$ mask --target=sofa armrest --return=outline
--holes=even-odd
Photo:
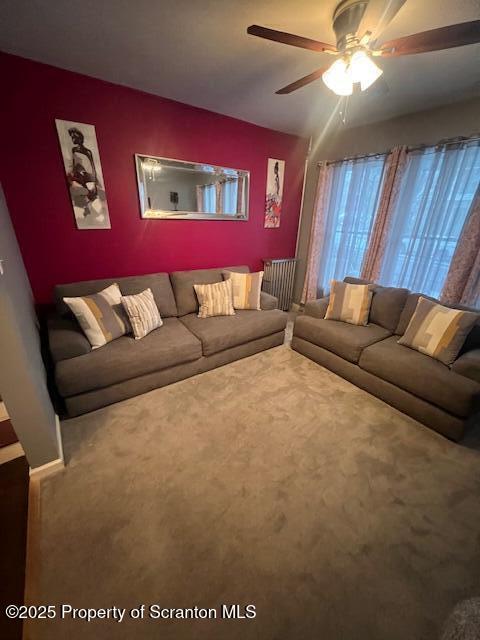
[[[466,352],[459,357],[457,359],[452,365],[451,369],[457,373],[480,383],[480,349],[475,349]]]
[[[278,299],[274,296],[263,291],[261,291],[260,296],[260,306],[261,310],[272,310],[278,308]]]
[[[325,316],[326,312],[329,302],[329,296],[327,296],[322,298],[308,302],[304,305],[304,313],[310,316],[323,319]]]
[[[78,324],[74,318],[65,317],[61,317],[55,314],[49,317],[47,321],[48,335],[49,346],[54,363],[89,353],[91,350],[91,346],[88,340],[81,330]]]

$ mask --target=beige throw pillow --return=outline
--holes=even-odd
[[[334,320],[341,321],[355,325],[364,326],[368,324],[369,316],[373,293],[370,285],[366,285],[348,284],[343,282],[332,280],[331,287],[330,298],[325,317],[326,320]]]
[[[131,331],[128,320],[121,303],[121,294],[118,284],[114,283],[100,292],[86,296],[76,297],[64,297],[63,300],[74,314],[94,350]]]
[[[159,311],[150,288],[149,288],[138,294],[126,296],[122,296],[121,301],[131,323],[135,339],[140,339],[144,337],[156,328],[160,327],[163,323],[160,316]]]
[[[232,303],[232,284],[230,280],[220,282],[211,284],[195,284],[194,287],[199,303],[199,307],[198,318],[206,318],[214,316],[225,316],[236,315]]]
[[[398,340],[398,344],[404,345],[436,359],[447,365],[453,364],[474,324],[478,321],[479,315],[472,312],[448,308],[425,298],[420,297],[413,315],[403,336]]]
[[[233,305],[234,309],[245,310],[261,310],[260,301],[261,288],[264,271],[253,273],[239,273],[226,270],[223,274],[225,280],[230,280],[232,284]]]

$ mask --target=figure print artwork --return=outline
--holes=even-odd
[[[103,177],[95,129],[93,125],[60,120],[56,119],[56,124],[70,196],[76,223],[78,229],[110,229],[111,227]]]
[[[282,208],[283,188],[285,165],[285,161],[276,159],[268,158],[267,175],[266,196],[265,217],[264,228],[278,228],[280,225],[280,220]]]

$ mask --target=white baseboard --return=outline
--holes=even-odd
[[[61,459],[63,464],[64,462],[63,443],[62,439],[60,426],[60,422],[59,418],[57,414],[55,414],[56,430],[56,436],[57,444],[59,455],[59,459]]]
[[[47,476],[58,472],[64,469],[65,467],[63,459],[58,458],[43,465],[34,468],[30,468],[29,474],[31,479],[37,480]]]
[[[56,473],[64,469],[65,467],[63,449],[63,445],[61,436],[60,423],[58,415],[55,416],[56,424],[56,434],[57,446],[59,454],[58,458],[38,467],[30,468],[29,474],[32,479],[38,480],[49,475]]]

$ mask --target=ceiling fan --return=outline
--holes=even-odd
[[[325,84],[335,93],[342,96],[351,95],[355,84],[359,84],[362,91],[367,90],[384,72],[374,61],[373,57],[393,57],[441,50],[480,42],[480,20],[456,24],[421,32],[384,42],[377,47],[378,39],[385,28],[397,14],[407,0],[344,0],[336,7],[333,17],[333,27],[337,42],[336,46],[300,36],[255,25],[248,26],[247,33],[269,40],[335,56],[335,60],[331,66],[319,69],[277,91],[276,94],[288,94],[322,77]]]

